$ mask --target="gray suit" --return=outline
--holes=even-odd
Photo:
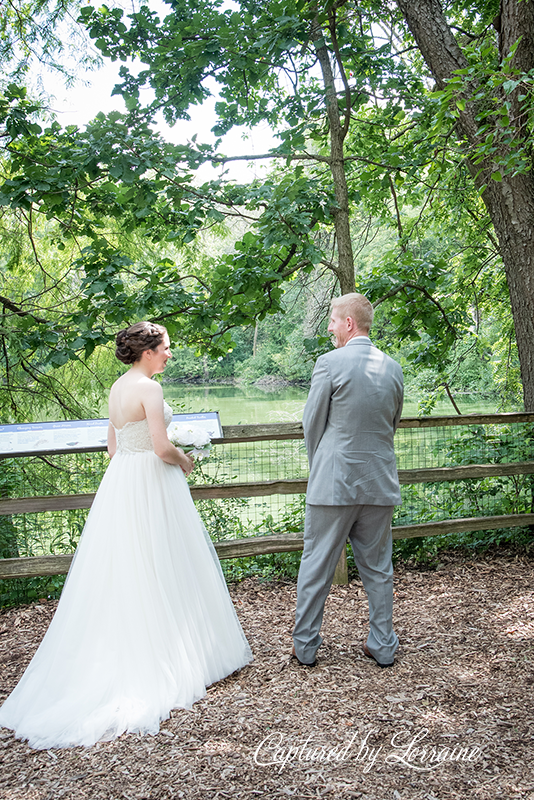
[[[400,419],[403,400],[403,376],[399,364],[372,345],[369,337],[359,336],[348,341],[346,345],[320,357],[315,366],[309,395],[303,415],[303,424],[310,467],[303,555],[299,573],[296,621],[293,636],[297,656],[303,663],[312,663],[322,640],[319,634],[325,603],[338,559],[348,537],[369,602],[370,631],[367,646],[379,663],[391,663],[399,642],[392,628],[392,605],[391,522],[394,506],[401,502],[393,443],[394,433]]]

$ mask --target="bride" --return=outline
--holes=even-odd
[[[193,469],[193,459],[170,443],[166,431],[173,413],[164,401],[161,386],[150,378],[163,371],[171,353],[165,327],[142,321],[117,334],[117,357],[132,368],[115,382],[110,392],[108,450],[112,459],[95,497],[53,621],[22,679],[0,709],[0,723],[37,749],[93,744],[129,732],[156,734],[172,708],[188,708],[205,695],[206,687],[248,664],[253,658],[231,602],[215,551],[196,511],[185,478]]]

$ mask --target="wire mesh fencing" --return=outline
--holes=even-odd
[[[491,422],[462,425],[439,425],[420,427],[401,427],[395,435],[398,471],[483,464],[502,464],[534,460],[534,418],[530,422]],[[402,486],[403,505],[396,510],[394,525],[404,525],[458,518],[534,512],[534,477],[528,474],[462,480],[415,483]],[[210,458],[200,463],[191,476],[191,486],[246,484],[256,485],[271,481],[305,480],[309,472],[303,438],[255,441],[228,441],[214,446]],[[108,462],[106,453],[78,453],[3,459],[0,474],[0,493],[3,498],[83,494],[96,492]],[[305,494],[295,493],[254,496],[244,490],[243,496],[196,500],[197,508],[214,541],[273,533],[303,531]],[[0,555],[5,558],[73,552],[79,539],[88,509],[0,515]]]

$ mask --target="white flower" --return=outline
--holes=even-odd
[[[182,448],[184,452],[189,453],[195,460],[208,456],[211,448],[211,442],[209,433],[202,428],[198,426],[187,424],[176,424],[173,429],[170,438],[171,442],[176,446]]]
[[[194,433],[194,437],[193,444],[196,448],[200,449],[204,447],[210,443],[210,437],[208,433],[204,430],[198,427]]]
[[[194,444],[194,432],[191,427],[183,424],[177,424],[172,431],[171,437],[173,442],[174,442],[179,446],[188,446]]]

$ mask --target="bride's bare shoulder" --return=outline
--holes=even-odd
[[[110,390],[110,393],[118,393],[125,391],[139,390],[154,393],[163,392],[160,384],[144,375],[136,374],[131,371],[124,374],[114,382]]]
[[[158,382],[151,379],[145,376],[144,376],[138,380],[138,387],[141,392],[152,397],[158,397],[163,395],[163,391],[161,386]]]

